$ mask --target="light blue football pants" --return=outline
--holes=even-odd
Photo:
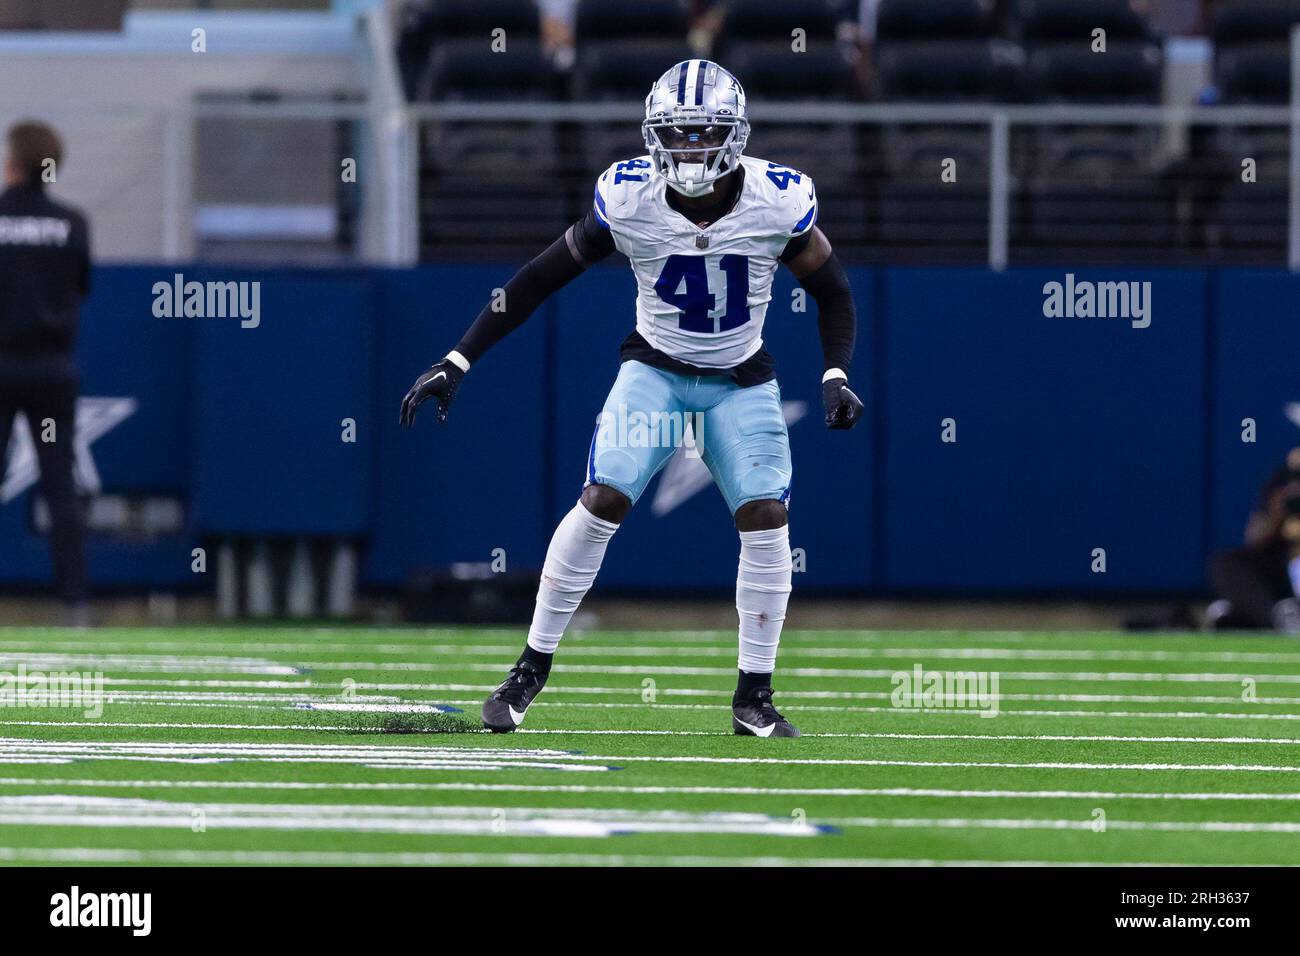
[[[588,456],[587,484],[598,483],[617,489],[635,503],[655,475],[681,446],[684,454],[701,458],[733,514],[747,502],[768,499],[788,502],[792,472],[790,452],[779,387],[775,381],[743,388],[724,376],[682,376],[637,361],[625,361],[599,416]]]

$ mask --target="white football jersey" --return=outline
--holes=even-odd
[[[636,329],[651,346],[680,361],[703,368],[733,369],[762,348],[762,328],[780,255],[791,238],[812,229],[817,219],[817,202],[811,177],[794,169],[744,155],[740,161],[745,171],[740,195],[729,213],[703,229],[668,205],[667,184],[653,173],[648,155],[612,164],[597,181],[594,201],[597,218],[611,230],[616,248],[628,257],[638,285]]]

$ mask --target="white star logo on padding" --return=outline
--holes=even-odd
[[[712,477],[707,467],[697,455],[687,455],[684,448],[678,448],[660,475],[651,506],[652,513],[659,518],[669,513],[712,483]],[[802,401],[783,401],[783,411],[787,427],[793,425],[807,414],[807,403]]]
[[[138,409],[138,403],[134,398],[118,397],[83,397],[78,400],[74,441],[76,483],[83,492],[96,493],[101,489],[100,479],[90,448],[91,444],[129,417]],[[35,484],[40,473],[35,445],[25,416],[17,415],[14,422],[7,470],[0,488],[0,504],[8,503]]]

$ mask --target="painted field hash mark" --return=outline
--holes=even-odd
[[[242,743],[154,743],[138,741],[99,741],[81,742],[39,741],[0,737],[0,764],[15,762],[71,763],[81,761],[120,761],[180,764],[264,763],[273,764],[333,764],[374,769],[461,770],[541,769],[580,771],[607,771],[615,767],[591,758],[554,749],[526,750],[503,748],[460,748],[441,746],[317,745]]]

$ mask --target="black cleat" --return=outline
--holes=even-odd
[[[529,706],[544,687],[548,675],[528,661],[520,661],[511,670],[507,679],[498,686],[484,703],[482,710],[482,720],[485,727],[496,733],[513,732],[522,722]]]
[[[801,733],[776,710],[772,702],[773,690],[769,687],[761,687],[745,697],[741,697],[739,690],[733,698],[733,730],[736,735],[750,735],[762,737],[798,737]]]

